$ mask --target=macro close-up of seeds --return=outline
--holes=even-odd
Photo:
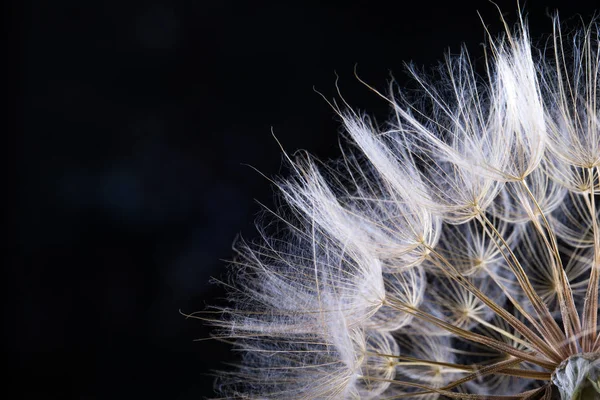
[[[564,24],[556,14],[548,20],[549,36],[531,39],[526,15],[520,14],[515,27],[506,23],[503,35],[487,37],[479,69],[465,47],[457,54],[448,54],[438,67],[426,73],[410,63],[407,68],[414,87],[409,91],[390,78],[388,88],[378,89],[361,79],[360,65],[354,74],[372,95],[388,103],[390,114],[384,122],[354,108],[340,89],[334,99],[323,96],[342,125],[339,159],[322,162],[305,152],[283,153],[290,174],[270,180],[278,195],[275,208],[266,207],[257,223],[258,233],[254,238],[237,240],[227,276],[216,282],[226,288],[228,304],[192,314],[213,326],[212,338],[232,344],[234,350],[243,354],[238,365],[219,373],[216,383],[217,398],[258,399],[540,399],[585,400],[600,399],[600,346],[598,296],[600,273],[600,42],[597,20]]]

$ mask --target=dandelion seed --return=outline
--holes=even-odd
[[[267,211],[268,222],[256,242],[238,242],[229,283],[231,308],[216,309],[221,319],[204,318],[216,326],[215,337],[232,341],[245,355],[238,370],[222,374],[217,389],[226,398],[255,399],[546,399],[600,400],[600,348],[598,294],[600,275],[600,80],[600,30],[595,22],[570,35],[563,34],[557,16],[550,46],[541,52],[532,47],[525,21],[491,44],[486,79],[476,77],[466,51],[447,59],[436,83],[411,70],[425,101],[414,101],[392,87],[388,96],[376,92],[390,103],[395,116],[386,127],[376,127],[367,116],[334,105],[349,138],[340,162],[321,164],[302,154],[290,160],[293,176],[275,183],[285,202],[277,211]]]

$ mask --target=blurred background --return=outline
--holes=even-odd
[[[404,74],[404,63],[412,61],[418,66],[435,65],[449,48],[455,54],[464,42],[474,58],[482,59],[485,33],[478,11],[492,35],[502,31],[498,10],[487,0],[476,6],[449,1],[395,2],[352,1],[326,2],[199,0],[22,1],[14,1],[6,14],[9,45],[5,56],[11,69],[7,77],[11,122],[16,127],[8,142],[8,189],[7,262],[4,274],[4,342],[10,381],[18,391],[10,398],[79,399],[199,399],[213,395],[211,370],[226,368],[237,359],[227,345],[208,339],[210,331],[202,322],[181,316],[221,302],[223,290],[209,283],[211,277],[223,278],[235,235],[254,237],[253,221],[260,208],[255,199],[268,206],[274,204],[271,184],[247,164],[270,177],[287,173],[271,129],[288,153],[303,148],[323,159],[338,157],[338,123],[331,109],[313,88],[328,98],[335,97],[336,72],[342,94],[349,103],[382,119],[388,114],[387,105],[352,76],[355,63],[360,77],[376,88],[384,91],[391,71],[400,83],[410,85]],[[551,32],[550,14],[558,7],[563,19],[583,17],[588,22],[593,12],[592,2],[533,0],[524,5],[534,37]],[[499,2],[509,23],[516,23],[516,1]]]

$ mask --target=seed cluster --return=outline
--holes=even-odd
[[[525,21],[496,41],[491,39],[486,54],[486,76],[477,76],[466,51],[447,59],[431,78],[409,69],[422,93],[403,93],[392,81],[386,95],[370,88],[390,104],[393,117],[383,126],[345,104],[331,103],[344,125],[343,157],[336,162],[321,163],[304,154],[287,158],[293,175],[273,182],[281,194],[281,204],[276,211],[266,209],[258,240],[236,242],[231,280],[223,283],[229,288],[231,306],[214,310],[220,317],[200,316],[216,326],[215,337],[233,341],[244,354],[240,367],[219,377],[217,388],[223,397],[246,399],[552,399],[597,399],[600,395],[600,342],[598,328],[598,291],[600,276],[600,66],[599,30],[595,22],[567,35],[555,16],[554,31],[543,50],[533,48]]]

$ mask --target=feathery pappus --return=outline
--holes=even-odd
[[[245,355],[236,370],[220,374],[216,389],[224,399],[527,399],[600,400],[600,343],[598,297],[600,270],[600,33],[596,20],[566,34],[556,16],[553,20],[553,32],[542,49],[533,46],[525,18],[519,24],[487,45],[484,76],[477,74],[467,51],[448,57],[432,77],[409,68],[420,93],[405,92],[392,81],[386,93],[370,88],[389,103],[392,117],[382,125],[343,102],[330,102],[345,128],[341,159],[324,164],[303,153],[286,157],[292,175],[274,182],[282,198],[280,208],[266,211],[257,241],[237,241],[228,282],[230,306],[209,311],[199,316],[215,326],[215,338],[231,341]]]

